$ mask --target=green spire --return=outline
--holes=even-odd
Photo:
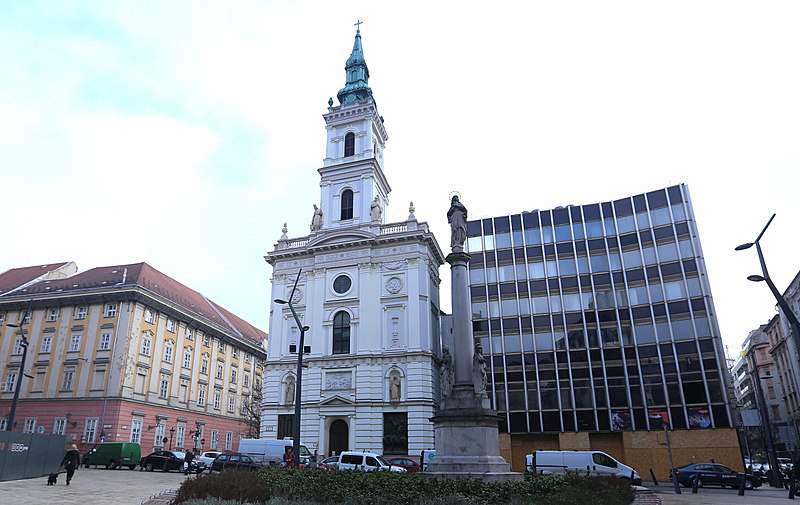
[[[358,26],[352,52],[346,63],[346,86],[337,92],[337,97],[341,105],[348,105],[362,101],[372,96],[372,91],[368,85],[369,71],[364,56],[361,41],[360,27]]]

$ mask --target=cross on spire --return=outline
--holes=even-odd
[[[357,27],[357,32],[360,32],[360,25],[363,24],[363,20],[362,22],[360,19],[353,25]]]

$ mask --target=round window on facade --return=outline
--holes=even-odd
[[[333,287],[334,291],[338,294],[343,294],[350,290],[351,286],[351,279],[346,275],[340,275],[335,278],[333,283]]]

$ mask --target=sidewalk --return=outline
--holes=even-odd
[[[692,494],[691,489],[681,488],[682,495],[675,495],[672,486],[647,486],[661,499],[662,505],[774,505],[790,503],[787,498],[788,490],[765,487],[750,491],[746,491],[744,496],[738,496],[737,490],[728,490],[713,488],[701,488],[697,494]]]

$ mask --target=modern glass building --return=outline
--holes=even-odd
[[[724,354],[688,189],[681,185],[611,201],[469,221],[468,244],[474,335],[480,342],[491,366],[491,399],[501,418],[501,431],[513,434],[661,430],[665,424],[675,430],[698,430],[731,427],[731,414],[728,402]]]

